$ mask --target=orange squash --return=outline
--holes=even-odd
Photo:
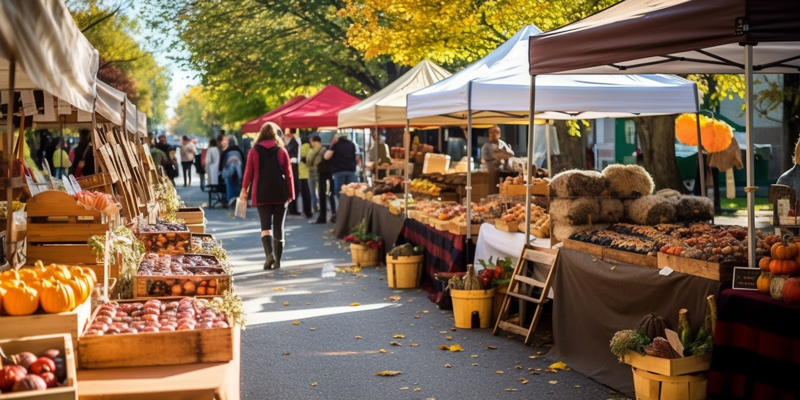
[[[91,292],[83,280],[72,278],[74,279],[52,279],[58,281],[70,287],[74,295],[74,300],[76,306],[84,303],[89,297]]]
[[[796,304],[800,303],[800,278],[790,278],[786,280],[783,286],[783,300],[787,303],[792,304]]]
[[[796,275],[800,270],[797,263],[794,259],[773,259],[769,265],[770,272],[774,275]]]
[[[792,260],[796,257],[798,252],[797,247],[790,235],[784,235],[780,242],[775,243],[771,248],[771,255],[773,259],[785,260],[786,259],[792,259]]]
[[[3,309],[3,298],[6,293],[6,290],[1,287],[0,288],[0,311],[4,310]]]
[[[764,271],[769,271],[770,267],[769,266],[773,258],[769,257],[762,257],[759,261],[758,265],[761,270]]]
[[[40,297],[40,303],[44,311],[51,314],[72,311],[75,307],[76,301],[75,295],[71,287],[59,281],[44,281],[42,291]]]
[[[770,284],[772,276],[770,272],[766,271],[763,271],[757,280],[757,288],[759,292],[769,294],[770,290]]]
[[[90,276],[93,282],[92,286],[96,285],[98,282],[98,280],[94,270],[88,267],[82,267],[84,274]]]
[[[23,282],[20,285],[12,287],[7,287],[3,302],[3,308],[9,315],[16,316],[29,315],[35,313],[39,306],[39,295],[36,290],[27,286]]]

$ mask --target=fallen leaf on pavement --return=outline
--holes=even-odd
[[[311,386],[317,386],[317,382],[313,382],[312,381]]]
[[[286,352],[282,353],[283,356],[287,356],[290,355],[290,352]]]
[[[423,310],[422,312],[423,314],[427,314],[430,312],[427,310]]]
[[[477,363],[473,363],[470,365],[475,366],[479,366],[479,364]]]
[[[282,304],[285,306],[289,306],[291,304],[287,301],[286,301]]]
[[[421,388],[417,387],[418,388],[414,388],[413,391],[416,392],[420,392],[421,390]]]
[[[412,347],[419,347],[419,344],[417,343],[409,343],[409,346]]]
[[[469,357],[473,358],[477,358],[480,356],[476,355],[472,355]]]
[[[452,352],[459,352],[463,351],[462,347],[458,344],[454,344],[449,347],[449,351]]]
[[[357,336],[356,334],[355,339],[362,339],[362,336],[358,335]]]
[[[282,291],[286,289],[283,287],[273,287],[272,290],[275,291]]]
[[[503,389],[507,392],[515,392],[518,390],[514,388],[505,388],[507,389]]]
[[[300,321],[293,321],[292,324],[295,325],[299,325],[300,323]]]
[[[447,350],[450,348],[446,345],[443,344],[439,346],[439,349],[442,350]]]
[[[395,376],[403,373],[400,371],[394,371],[384,370],[386,371],[381,371],[374,374],[374,375],[379,376]]]
[[[451,365],[449,364],[445,364],[444,367],[447,368],[451,368]]]
[[[580,388],[582,386],[577,384],[573,386],[576,388]]]
[[[448,332],[446,331],[439,331],[440,334],[444,334]]]
[[[350,306],[356,307],[354,306],[360,306],[360,303],[358,302],[352,302],[354,303],[350,303]]]
[[[528,379],[524,378],[521,377],[521,378],[516,379],[523,384],[527,384],[529,381]]]
[[[450,337],[449,335],[444,338],[447,340],[451,340],[453,339],[451,335]]]
[[[393,341],[389,343],[390,345],[395,346],[401,346],[403,345],[399,342],[395,342]]]
[[[419,315],[415,315],[414,318],[414,319],[418,319],[421,317]]]
[[[552,380],[547,383],[552,384],[557,384],[558,382],[559,381]]]
[[[495,346],[489,345],[488,347],[487,345],[487,349],[494,350],[498,348],[499,347]]]
[[[614,390],[610,389],[609,390],[609,394],[614,395],[618,394],[620,393]]]
[[[386,351],[385,349],[379,349],[379,353],[383,354],[387,352]]]
[[[392,338],[399,339],[404,339],[405,337],[405,335],[401,334],[396,334],[392,336],[394,337]]]
[[[531,359],[535,359],[539,357],[535,355],[531,355],[527,358]]]
[[[391,301],[396,302],[400,300],[402,298],[399,296],[390,296],[388,299]]]
[[[408,387],[403,387],[399,388],[399,390],[407,390],[410,388]]]
[[[496,372],[495,370],[496,374],[504,374],[504,371],[500,370],[496,370]]]
[[[568,365],[562,362],[557,362],[552,364],[547,368],[551,369],[558,370],[569,370]]]
[[[316,331],[316,328],[314,327],[309,328],[310,331]]]

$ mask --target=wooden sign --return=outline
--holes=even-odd
[[[125,156],[121,146],[118,142],[113,147],[113,152],[117,159],[122,163],[123,160],[125,160]],[[130,172],[126,165],[122,165],[122,170],[120,175],[121,175],[124,181],[130,180],[131,178]]]
[[[141,148],[143,153],[142,156],[148,166],[148,170],[152,171],[156,170],[156,168],[153,161],[149,146],[145,143],[144,145],[143,143]]]
[[[101,156],[102,156],[103,162],[110,175],[112,179],[112,183],[117,183],[120,179],[110,154],[108,145],[103,145],[98,149]]]
[[[757,290],[757,281],[762,271],[758,268],[734,267],[733,272],[733,279],[732,288],[740,290]]]

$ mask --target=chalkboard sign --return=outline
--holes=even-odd
[[[757,290],[757,281],[762,271],[757,268],[734,267],[732,288],[742,290]]]

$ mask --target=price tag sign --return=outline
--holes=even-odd
[[[734,267],[732,288],[740,290],[757,290],[757,281],[762,271],[757,268]]]

